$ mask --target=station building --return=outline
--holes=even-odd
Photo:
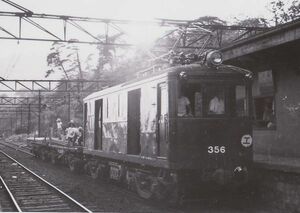
[[[254,73],[253,90],[252,88],[253,100],[253,125],[254,129],[253,133],[254,143],[254,160],[267,165],[281,167],[285,169],[291,169],[300,168],[300,19],[296,21],[279,26],[257,35],[232,44],[222,49],[225,64],[230,64],[242,67],[250,70]]]

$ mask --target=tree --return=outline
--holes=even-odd
[[[68,80],[81,79],[92,79],[92,72],[88,69],[92,66],[87,65],[85,68],[82,62],[84,60],[91,60],[88,55],[83,54],[85,49],[80,47],[74,43],[64,43],[54,42],[47,57],[47,62],[50,69],[46,73],[46,77],[48,77],[54,73],[63,73],[62,79]],[[44,96],[48,98],[44,101],[51,100],[46,103],[47,107],[43,110],[43,116],[47,117],[48,124],[45,126],[52,126],[58,116],[66,123],[68,119],[68,114],[69,96],[70,94],[71,100],[70,98],[71,113],[70,118],[76,121],[81,124],[80,120],[82,120],[82,106],[83,108],[82,98],[87,94],[83,94],[78,90],[77,92],[73,92],[69,94],[65,94],[60,98],[56,98],[61,96],[61,92],[56,92],[52,94],[45,94]],[[80,57],[81,54],[85,56]]]
[[[293,0],[292,2],[288,3],[282,0],[275,0],[270,3],[269,8],[273,15],[273,19],[272,20],[275,24],[275,26],[291,21],[298,19],[300,16],[300,2],[297,0]]]
[[[54,42],[47,57],[47,63],[50,69],[46,71],[46,75],[45,76],[46,78],[50,76],[52,74],[56,72],[61,72],[62,70],[64,74],[64,78],[68,80],[71,79],[83,79],[84,75],[79,54],[80,50],[78,46],[74,43],[67,43]]]
[[[250,18],[240,19],[236,19],[235,25],[238,25],[246,27],[269,27],[269,23],[267,19],[259,17],[255,18]]]

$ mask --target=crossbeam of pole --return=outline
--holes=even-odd
[[[6,106],[0,106],[0,110],[4,110],[2,111],[9,110],[14,110],[19,112],[28,110],[28,106],[22,106],[12,105],[8,106],[8,105]],[[41,105],[43,105],[42,103]],[[31,104],[30,105],[31,107]]]
[[[26,107],[30,104],[13,104],[6,103],[4,104],[0,104],[0,108],[3,107],[3,108],[6,107]],[[37,107],[40,105],[36,104],[31,104],[30,103],[31,107]]]
[[[27,113],[30,111],[26,110],[18,110],[12,109],[4,110],[0,109],[0,114],[3,113]],[[37,114],[39,112],[37,111],[30,110],[32,111],[29,112]]]
[[[31,97],[0,97],[0,105],[27,105],[29,104],[35,100],[35,98]]]
[[[135,46],[135,44],[130,43],[122,39],[122,42],[114,42],[107,38],[112,38],[119,33],[124,34],[121,26],[128,25],[142,26],[149,25],[170,28],[170,27],[179,29],[184,28],[188,32],[183,39],[190,40],[189,35],[195,37],[195,35],[199,37],[203,35],[203,33],[209,34],[211,32],[216,32],[218,31],[226,33],[226,31],[251,32],[257,33],[258,32],[264,31],[268,28],[260,27],[249,27],[234,25],[229,26],[225,25],[220,25],[204,24],[197,20],[185,20],[163,19],[157,19],[153,21],[137,21],[127,20],[109,19],[73,16],[59,15],[34,13],[29,10],[23,10],[23,12],[12,12],[0,11],[0,17],[8,17],[15,18],[16,23],[18,23],[18,35],[15,34],[1,26],[0,27],[4,34],[0,39],[6,39],[36,41],[61,42],[104,45],[112,45],[122,47],[128,47]],[[49,38],[42,35],[32,35],[25,37],[23,32],[25,27],[22,20],[26,21],[30,25],[36,29],[43,31],[47,35],[51,37]],[[40,24],[41,20],[51,20],[57,22],[55,26],[63,26],[54,30],[50,30]],[[202,43],[200,42],[193,42],[193,46],[189,41],[190,45],[177,45],[176,48],[187,49],[193,49],[202,48]],[[101,24],[101,26],[94,27],[99,30],[96,34],[91,32],[87,28],[83,27],[85,23]],[[172,44],[165,45],[157,42],[153,47],[167,48],[165,47],[172,48]],[[88,36],[84,39],[79,37],[79,33],[76,33],[76,31],[81,32]],[[77,30],[72,32],[68,30],[71,26]],[[107,39],[101,39],[97,36],[102,34],[102,37]],[[198,37],[194,38],[196,41]],[[189,43],[184,41],[183,43]],[[212,47],[206,47],[209,48],[214,48]],[[221,48],[219,47],[213,47],[216,48]]]
[[[34,18],[48,19],[61,20],[82,21],[85,22],[106,23],[121,24],[130,24],[143,25],[147,24],[151,25],[170,26],[185,26],[189,25],[193,23],[199,26],[204,27],[209,27],[218,29],[239,30],[264,30],[267,28],[263,27],[248,27],[236,25],[220,25],[204,24],[200,24],[198,20],[187,20],[165,19],[157,19],[153,21],[138,21],[128,20],[112,19],[96,18],[88,17],[70,16],[62,15],[44,14],[34,13],[29,17]],[[12,12],[0,11],[0,16],[21,17],[27,17],[26,13],[22,12]]]
[[[0,107],[0,111],[3,112],[7,112],[5,111],[9,112],[13,111],[14,112],[19,112],[23,111],[21,112],[27,111],[24,109],[21,110],[21,108],[18,108],[14,107],[16,108],[11,107],[10,109],[10,107],[6,107],[4,108]]]
[[[22,7],[22,6],[15,3],[9,0],[1,0],[4,2],[22,11],[28,16],[30,16],[34,13],[32,11],[26,8]]]
[[[37,91],[46,92],[93,92],[98,91],[102,88],[100,84],[104,81],[94,80],[12,80],[0,79],[0,92],[39,92]]]
[[[28,106],[29,104],[33,107],[39,106],[38,103],[38,97],[28,96],[24,97],[22,96],[16,97],[18,96],[2,96],[4,97],[0,97],[0,107],[3,106]],[[50,100],[50,102],[54,100],[66,100],[66,96],[46,96],[42,98],[45,100],[43,104],[47,104]]]

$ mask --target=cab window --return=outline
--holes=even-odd
[[[202,84],[198,83],[193,83],[182,85],[178,94],[177,107],[177,113],[178,117],[220,117],[224,116],[231,117],[243,117],[248,116],[248,108],[247,93],[246,86],[244,85],[221,84],[217,85],[205,83]]]

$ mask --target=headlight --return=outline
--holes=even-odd
[[[221,64],[222,64],[223,61],[221,52],[217,51],[212,51],[208,53],[206,57],[206,61],[208,64],[209,65],[217,66]]]

